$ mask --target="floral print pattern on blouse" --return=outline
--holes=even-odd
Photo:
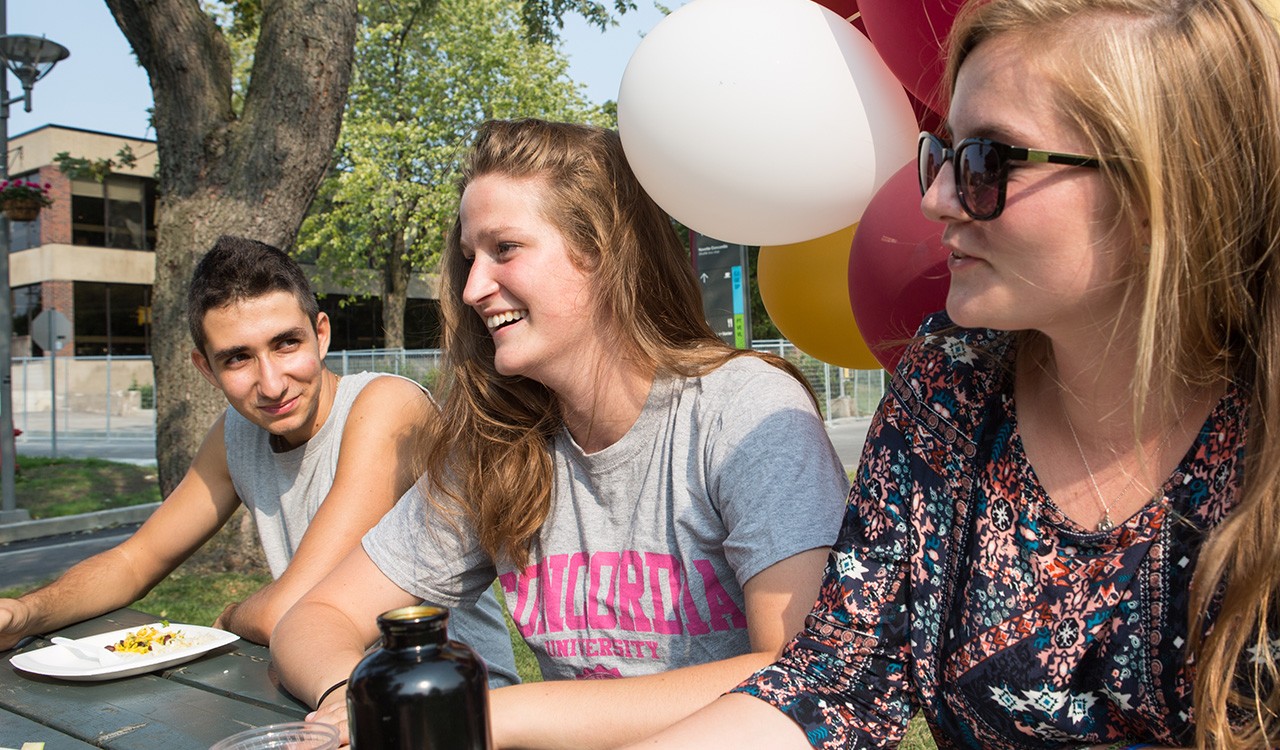
[[[940,748],[1043,748],[1130,740],[1182,747],[1193,737],[1191,676],[1186,664],[1188,592],[1202,541],[1234,504],[1240,486],[1248,393],[1233,384],[1210,415],[1182,462],[1148,506],[1107,533],[1083,529],[1061,513],[1047,496],[1023,453],[1012,396],[1013,336],[993,331],[957,329],[943,313],[926,320],[923,339],[908,350],[871,425],[839,539],[829,560],[819,602],[779,661],[736,688],[773,704],[799,724],[815,748],[889,747],[900,741],[911,713],[921,708]]]

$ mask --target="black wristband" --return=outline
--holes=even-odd
[[[348,679],[344,679],[331,686],[322,693],[316,703],[317,710],[319,707],[329,695],[339,688],[343,687],[348,683]]]

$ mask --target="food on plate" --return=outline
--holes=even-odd
[[[148,625],[127,633],[120,641],[104,646],[106,650],[119,654],[146,654],[194,645],[193,640],[187,637],[183,630],[169,629],[169,622],[163,622],[158,625]]]

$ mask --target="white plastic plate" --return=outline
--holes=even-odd
[[[154,671],[191,660],[202,654],[238,640],[239,636],[219,629],[194,625],[153,623],[149,625],[131,627],[78,639],[76,643],[83,649],[91,652],[120,641],[128,634],[144,627],[153,627],[159,630],[182,633],[184,639],[190,641],[189,645],[177,644],[144,654],[120,653],[119,659],[107,664],[94,663],[78,656],[68,649],[57,645],[15,655],[8,660],[15,667],[25,672],[75,681],[96,681],[121,678]]]

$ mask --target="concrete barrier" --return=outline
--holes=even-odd
[[[99,529],[128,524],[144,522],[161,503],[146,504],[83,514],[42,519],[0,525],[0,544],[24,540]]]

